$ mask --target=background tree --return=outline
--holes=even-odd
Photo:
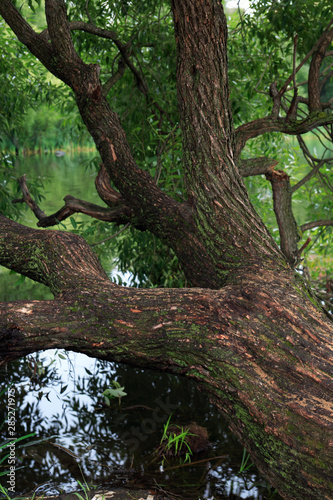
[[[51,231],[30,230],[1,216],[1,263],[50,287],[55,301],[10,303],[1,306],[2,362],[6,362],[22,354],[57,345],[104,358],[149,367],[156,367],[195,379],[208,393],[217,406],[228,415],[231,428],[246,446],[262,472],[285,498],[329,498],[332,493],[332,325],[294,269],[303,249],[298,247],[299,233],[292,209],[289,175],[275,168],[276,160],[266,156],[243,158],[242,153],[248,141],[271,131],[298,136],[321,127],[327,138],[332,126],[331,101],[321,102],[322,66],[330,56],[333,33],[327,4],[322,11],[323,26],[313,47],[296,66],[299,42],[297,37],[276,49],[276,57],[292,54],[288,78],[270,80],[268,70],[258,80],[268,79],[271,111],[234,128],[233,113],[237,114],[229,85],[227,51],[227,24],[220,2],[173,1],[172,11],[177,53],[176,104],[164,91],[163,80],[143,66],[155,58],[172,77],[174,55],[153,50],[164,24],[170,29],[171,21],[166,4],[77,3],[66,6],[63,0],[45,0],[47,28],[39,33],[28,24],[10,0],[2,0],[0,12],[19,39],[47,69],[71,88],[83,121],[94,140],[102,161],[95,186],[107,209],[67,196],[64,207],[51,216],[44,215],[31,197],[24,178],[20,180],[24,198],[37,215],[39,226],[48,227],[78,211],[115,224],[130,224],[139,231],[149,231],[173,251],[189,286],[201,288],[144,290],[128,289],[111,284],[88,245],[76,235]],[[129,107],[136,105],[135,93],[142,94],[154,134],[157,153],[150,159],[150,144],[140,153],[130,141],[136,109],[132,109],[133,122],[126,131],[115,109],[125,73],[135,85]],[[272,186],[274,205],[281,241],[281,251],[252,206],[241,176],[265,174]],[[103,44],[112,42],[116,48],[113,71],[103,74]],[[163,164],[172,165],[181,181],[179,192],[162,180]],[[307,97],[298,95],[297,74],[309,60]],[[275,18],[275,3],[259,2],[258,8]],[[172,156],[173,144],[178,144],[178,122],[182,132],[182,154]],[[315,173],[328,162],[312,160]],[[275,28],[290,37],[284,23]],[[145,20],[150,12],[153,16],[148,30]],[[150,81],[158,82],[152,93]],[[298,5],[291,3],[293,13]],[[155,176],[148,171],[155,167]]]

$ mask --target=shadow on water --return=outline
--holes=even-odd
[[[90,484],[116,487],[149,488],[172,492],[187,500],[229,498],[248,498],[257,499],[272,498],[272,492],[253,466],[240,473],[243,452],[243,448],[229,430],[226,421],[194,383],[171,375],[93,359],[81,354],[52,351],[47,351],[11,363],[6,373],[1,373],[1,386],[13,384],[15,391],[17,437],[33,432],[37,435],[29,441],[44,441],[17,449],[17,456],[23,468],[16,472],[16,490],[26,494],[37,488],[38,494],[44,493],[48,495],[77,489],[78,481],[86,480]],[[178,459],[164,463],[164,472],[161,471],[161,458],[156,454],[163,432],[164,425],[171,414],[171,422],[182,426],[194,422],[207,429],[211,445],[207,450],[191,457],[191,463],[183,463]],[[113,399],[109,408],[104,403],[103,391],[110,386],[113,380],[117,380],[127,394],[120,401]],[[6,419],[6,396],[1,402],[1,422]],[[1,438],[5,437],[7,429],[3,428]],[[274,499],[280,498],[275,494]]]

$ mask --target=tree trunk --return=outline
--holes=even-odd
[[[333,355],[332,328],[318,309],[299,278],[290,271],[278,272],[260,267],[236,274],[234,283],[219,290],[199,289],[137,289],[121,287],[110,283],[90,249],[80,237],[62,232],[22,229],[15,223],[1,217],[2,244],[0,254],[8,267],[22,270],[30,277],[49,285],[58,296],[54,301],[29,301],[0,304],[1,364],[21,356],[43,349],[60,347],[105,359],[145,368],[155,368],[194,379],[229,420],[230,427],[249,451],[253,460],[266,478],[286,499],[313,498],[333,498],[333,430],[332,391]]]

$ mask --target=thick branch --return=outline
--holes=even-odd
[[[309,106],[309,111],[314,112],[321,109],[320,96],[320,84],[319,80],[320,72],[320,68],[323,60],[325,56],[326,51],[333,39],[333,29],[331,28],[330,30],[326,30],[321,38],[322,40],[320,45],[314,54],[310,65],[309,72],[308,86]]]
[[[70,38],[70,27],[65,17],[63,0],[48,0],[45,8],[51,10],[47,16],[50,35],[54,49],[50,57],[42,60],[44,65],[73,89],[78,107],[83,120],[95,142],[105,167],[112,181],[135,216],[132,224],[144,230],[148,229],[166,242],[177,254],[189,282],[200,286],[220,286],[214,266],[207,257],[202,238],[198,235],[192,219],[192,208],[187,204],[180,204],[162,192],[148,173],[139,168],[134,159],[118,116],[111,109],[102,89],[98,65],[87,65],[75,54]],[[62,43],[58,38],[57,29],[66,33],[66,40]],[[50,46],[44,34],[40,39],[44,47]],[[0,11],[7,20],[7,11],[2,2]],[[203,263],[207,273],[198,270]],[[9,0],[5,0],[4,4],[12,6]],[[19,32],[21,24],[14,29]],[[19,19],[21,19],[19,12],[15,11]],[[32,51],[37,57],[39,53]]]
[[[150,96],[148,87],[143,77],[132,62],[129,56],[130,43],[125,44],[121,42],[116,32],[112,30],[106,30],[91,24],[80,21],[73,21],[68,23],[68,26],[71,31],[78,30],[86,32],[97,36],[103,38],[112,40],[119,50],[122,60],[134,75],[138,88],[150,103],[165,115],[165,116],[171,124],[175,125],[169,114]],[[115,75],[109,79],[104,86],[104,93],[106,96],[110,89],[122,75],[125,69],[125,65],[121,65]],[[48,30],[43,30],[43,36],[46,40],[49,35]]]
[[[244,124],[237,128],[235,132],[236,140],[235,150],[237,158],[239,156],[245,145],[248,140],[259,136],[269,132],[279,132],[291,135],[299,135],[304,134],[316,128],[333,123],[333,114],[322,112],[317,112],[310,115],[306,118],[307,119],[288,122],[283,118],[268,116]]]
[[[119,192],[111,188],[111,179],[109,174],[104,165],[105,164],[101,164],[100,169],[97,176],[95,180],[95,186],[99,196],[108,206],[112,207],[116,204],[120,204],[120,203],[124,202],[124,199]]]
[[[97,280],[108,280],[108,279],[97,258],[92,252],[88,244],[80,237],[76,235],[59,231],[45,231],[31,229],[10,220],[0,214],[0,264],[49,287],[53,294],[57,296],[71,289],[78,289],[81,283],[92,283]]]
[[[61,221],[64,220],[74,213],[81,213],[100,220],[112,223],[125,224],[130,221],[132,213],[130,209],[125,205],[119,205],[113,209],[101,207],[92,203],[67,195],[64,199],[65,203],[64,207],[54,214],[39,221],[37,225],[39,227],[49,227],[57,224]]]
[[[62,64],[73,63],[74,61],[80,63],[82,62],[75,50],[71,36],[70,28],[67,16],[66,7],[64,0],[45,0],[45,12],[51,44],[58,59]]]
[[[221,3],[217,0],[209,1],[174,0],[172,4],[178,55],[177,68],[177,89],[183,139],[183,156],[186,186],[189,197],[193,200],[195,222],[207,244],[207,251],[218,271],[221,285],[230,277],[233,269],[259,259],[269,265],[282,263],[282,256],[255,212],[249,200],[247,192],[234,160],[234,132],[230,106],[227,67],[227,25]]]
[[[239,170],[242,177],[247,177],[251,176],[267,174],[274,170],[274,168],[279,162],[274,159],[266,157],[257,157],[259,158],[244,159],[240,159],[238,163]]]
[[[115,361],[167,371],[196,380],[217,406],[227,417],[232,429],[251,453],[252,457],[268,480],[286,499],[305,498],[330,498],[333,493],[331,478],[333,423],[332,398],[333,354],[332,329],[307,298],[300,285],[282,273],[268,273],[258,268],[256,273],[236,280],[237,284],[218,291],[197,289],[167,290],[131,289],[114,285],[102,279],[81,284],[78,290],[71,289],[62,300],[38,302],[34,301],[0,304],[0,317],[1,363],[6,362],[24,354],[48,347],[60,347]]]
[[[35,55],[42,63],[46,65],[53,55],[53,51],[51,45],[46,43],[43,37],[35,32],[29,24],[25,20],[10,0],[1,0],[0,5],[0,14],[8,24],[21,42],[29,49],[31,53]]]
[[[266,178],[271,182],[273,194],[273,202],[274,210],[279,229],[281,250],[289,262],[292,266],[296,264],[297,254],[297,243],[299,239],[297,224],[293,214],[291,201],[292,195],[289,176],[283,171],[274,170],[266,175]]]
[[[51,12],[49,18],[54,25],[51,29],[53,34],[51,38],[52,43],[48,43],[48,41],[43,34],[37,34],[32,28],[24,19],[20,13],[13,5],[11,0],[2,0],[0,3],[0,14],[8,24],[22,43],[29,49],[32,54],[36,56],[49,71],[69,85],[73,84],[67,75],[68,66],[72,64],[72,70],[77,72],[77,78],[86,66],[76,53],[72,44],[68,36],[68,24],[65,13],[66,11],[63,0],[46,0]],[[64,41],[60,40],[64,34]]]

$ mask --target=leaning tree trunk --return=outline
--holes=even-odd
[[[55,296],[53,301],[14,302],[0,305],[1,363],[41,349],[61,347],[106,359],[164,370],[195,379],[229,420],[229,425],[247,448],[258,467],[272,485],[287,499],[333,498],[333,411],[332,407],[333,353],[332,326],[301,281],[290,268],[253,208],[235,164],[235,138],[229,102],[226,47],[227,41],[226,21],[219,0],[172,0],[178,55],[178,99],[183,136],[184,164],[189,201],[184,204],[177,203],[158,189],[151,178],[136,165],[117,115],[111,110],[101,85],[98,65],[86,65],[75,52],[63,0],[45,0],[48,32],[38,36],[14,8],[10,0],[1,0],[0,11],[22,42],[57,76],[73,89],[80,113],[97,146],[105,167],[131,214],[132,223],[161,237],[174,249],[190,282],[202,288],[178,290],[137,290],[112,285],[91,250],[80,237],[55,231],[31,230],[0,216],[0,263],[50,287]]]
[[[333,355],[332,329],[311,298],[300,280],[290,272],[270,271],[259,266],[236,274],[235,283],[219,290],[199,289],[135,289],[111,284],[94,255],[80,237],[60,232],[28,229],[0,216],[1,241],[0,252],[2,263],[48,285],[57,297],[52,301],[29,301],[0,304],[1,364],[21,356],[42,349],[61,347],[104,359],[131,364],[139,367],[163,370],[195,380],[228,419],[230,427],[249,451],[253,460],[266,478],[287,499],[330,499],[333,495],[333,428],[332,393]]]

